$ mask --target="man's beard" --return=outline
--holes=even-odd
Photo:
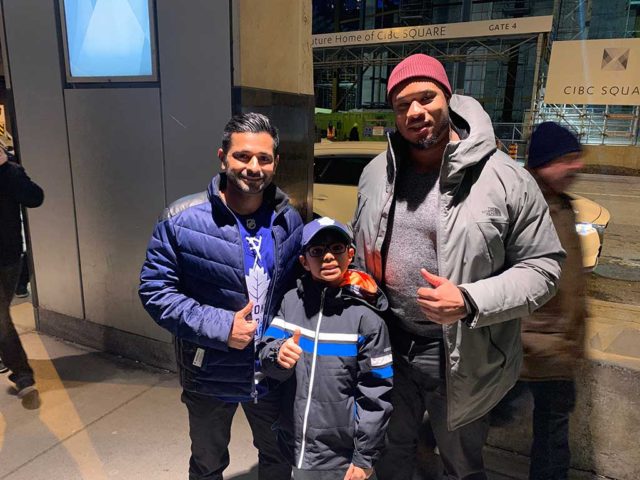
[[[249,176],[243,177],[236,172],[228,169],[226,171],[227,181],[231,183],[237,190],[247,194],[257,194],[263,192],[268,187],[272,180],[266,176],[263,172],[257,176]],[[245,178],[254,179],[260,179],[260,183],[245,181]]]
[[[434,128],[432,133],[424,138],[419,140],[418,142],[408,142],[412,147],[418,150],[426,150],[437,144],[441,142],[444,137],[448,134],[450,128],[448,116],[443,116],[440,121]]]

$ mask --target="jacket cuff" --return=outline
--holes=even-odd
[[[282,346],[287,339],[280,339],[273,342],[273,343],[269,348],[269,353],[268,351],[267,359],[273,366],[279,370],[288,370],[281,366],[278,361],[278,357],[279,351]]]
[[[467,314],[461,321],[466,324],[469,328],[473,328],[476,324],[479,316],[478,314],[479,310],[473,299],[465,287],[458,286],[458,287],[462,294]]]
[[[368,469],[373,468],[373,463],[374,463],[373,459],[369,456],[363,455],[356,450],[353,454],[352,458],[351,463],[356,466],[363,469]]]

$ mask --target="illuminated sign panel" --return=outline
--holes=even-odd
[[[145,81],[156,80],[154,37],[151,19],[151,0],[61,0],[67,73],[67,80],[71,82]]]

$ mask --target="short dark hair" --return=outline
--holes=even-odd
[[[271,135],[274,143],[274,155],[277,155],[279,146],[279,133],[277,128],[271,124],[270,119],[263,114],[252,112],[234,115],[225,126],[222,139],[222,149],[225,154],[229,151],[231,143],[231,137],[233,133],[267,133]]]

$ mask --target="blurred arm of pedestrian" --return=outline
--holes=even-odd
[[[4,148],[0,148],[0,185],[3,191],[7,191],[15,201],[28,208],[34,208],[38,207],[43,203],[44,197],[43,190],[34,182],[29,177],[22,166],[9,160],[6,152]]]

